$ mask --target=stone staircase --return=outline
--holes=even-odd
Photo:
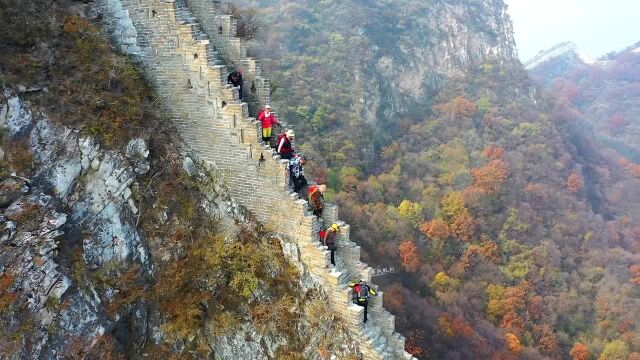
[[[349,240],[350,226],[339,220],[337,206],[327,205],[322,219],[315,218],[307,208],[306,202],[291,191],[288,183],[287,160],[283,160],[261,141],[259,122],[249,116],[248,104],[240,101],[238,91],[226,83],[227,69],[222,63],[242,64],[245,74],[245,82],[250,82],[255,96],[261,104],[269,101],[269,81],[262,77],[259,62],[246,56],[246,47],[240,39],[235,38],[235,20],[227,15],[221,15],[211,0],[97,0],[94,11],[101,14],[118,47],[140,63],[147,77],[163,100],[181,136],[199,158],[212,165],[222,176],[233,197],[254,214],[259,221],[272,226],[286,241],[296,245],[306,272],[322,286],[335,312],[343,318],[365,359],[414,359],[404,349],[405,338],[394,331],[395,318],[382,307],[383,292],[371,299],[369,306],[369,322],[363,326],[363,308],[351,303],[351,290],[347,285],[349,280],[361,278],[370,281],[374,270],[360,261],[360,247]],[[334,222],[341,224],[341,232],[337,238],[336,266],[330,264],[329,251],[320,244],[318,233],[321,228]]]

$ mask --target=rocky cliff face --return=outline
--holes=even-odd
[[[201,329],[193,329],[198,336],[176,341],[163,326],[165,316],[151,296],[156,279],[166,266],[166,260],[174,258],[184,251],[181,245],[167,240],[170,235],[151,231],[171,227],[181,227],[171,204],[164,202],[161,195],[149,208],[142,193],[158,190],[152,182],[163,182],[161,163],[172,162],[180,169],[178,175],[196,182],[202,187],[192,207],[221,223],[220,232],[230,243],[239,237],[244,224],[252,224],[243,211],[208,170],[193,162],[177,139],[170,152],[150,154],[147,141],[137,137],[120,149],[104,149],[91,137],[83,136],[78,130],[57,124],[42,113],[32,110],[29,102],[6,91],[0,113],[0,128],[6,129],[5,141],[26,140],[27,146],[21,150],[33,153],[33,171],[27,178],[18,174],[3,173],[0,183],[0,218],[3,223],[0,236],[0,319],[3,327],[0,345],[7,359],[37,358],[48,359],[94,356],[110,358],[149,356],[154,359],[191,350],[195,357],[208,355],[216,359],[271,359],[286,353],[286,348],[297,348],[309,359],[318,358],[320,348],[345,357],[356,350],[339,321],[333,318],[323,301],[312,294],[318,291],[311,279],[301,278],[300,285],[309,298],[293,300],[291,305],[298,316],[287,320],[297,329],[295,335],[287,335],[271,328],[272,318],[253,323],[248,304],[241,305],[246,317],[238,320],[231,331],[220,332],[220,324],[212,323]],[[130,298],[133,283],[142,283],[147,295]],[[0,161],[14,161],[16,150],[4,147]],[[267,288],[255,293],[264,303],[271,297]],[[332,333],[342,346],[326,342],[325,333]],[[197,342],[209,350],[193,352]],[[124,284],[113,278],[119,276],[129,279]],[[173,194],[177,203],[189,200]],[[291,253],[289,258],[295,266],[297,254]],[[4,169],[14,171],[15,165],[10,165]]]
[[[1,186],[4,199],[1,210],[4,226],[2,238],[3,251],[1,265],[3,275],[8,281],[4,295],[13,294],[15,303],[8,306],[15,312],[4,319],[7,334],[13,332],[14,336],[5,345],[14,350],[5,353],[12,358],[54,358],[69,345],[69,339],[82,339],[90,343],[113,327],[113,322],[104,315],[104,306],[92,283],[80,284],[75,276],[81,268],[95,269],[108,263],[121,262],[134,262],[140,264],[143,270],[150,273],[149,253],[135,227],[137,208],[131,197],[138,176],[149,171],[148,153],[145,142],[141,139],[130,142],[124,154],[104,150],[91,138],[80,136],[77,130],[53,124],[45,115],[32,112],[27,103],[7,91],[0,115],[0,126],[7,129],[7,137],[14,139],[22,138],[29,145],[19,150],[33,153],[34,174],[28,179],[15,175],[4,179]],[[71,253],[77,250],[80,259],[71,259]],[[8,157],[17,149],[5,149]],[[30,325],[29,329],[20,327],[26,320]],[[146,327],[140,337],[147,338]]]
[[[508,63],[517,62],[512,26],[502,1],[448,1],[428,2],[400,1],[393,10],[389,9],[393,14],[392,18],[383,20],[389,24],[398,24],[393,28],[383,28],[378,25],[374,15],[370,23],[364,26],[365,31],[372,43],[372,51],[369,55],[369,72],[377,75],[371,78],[365,88],[365,103],[368,109],[366,119],[373,121],[379,117],[388,122],[394,115],[408,112],[415,108],[419,108],[441,88],[443,82],[449,77],[465,73],[470,69],[489,62]]]
[[[388,102],[390,113],[406,112],[410,103],[424,100],[425,96],[437,91],[446,77],[464,73],[469,69],[490,61],[505,63],[514,63],[518,61],[511,23],[503,0],[480,0],[468,1],[444,0],[427,2],[411,0],[389,2],[365,1],[347,1],[319,4],[303,0],[291,1],[258,1],[244,0],[239,3],[251,6],[258,6],[264,15],[263,21],[267,24],[265,34],[278,50],[274,52],[264,51],[272,56],[282,58],[299,51],[313,53],[319,37],[328,36],[335,44],[343,40],[351,47],[348,69],[352,71],[364,71],[365,76],[378,76],[363,89],[371,99],[365,102]],[[330,34],[312,32],[304,34],[304,29],[312,30],[317,24]],[[285,62],[296,61],[285,58]],[[367,117],[373,122],[374,117]]]

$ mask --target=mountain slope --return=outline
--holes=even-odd
[[[529,69],[532,78],[549,90],[569,108],[574,109],[578,127],[592,131],[595,138],[606,148],[610,148],[635,161],[640,161],[640,149],[636,140],[637,136],[640,132],[638,116],[640,112],[640,56],[637,44],[617,53],[612,53],[605,58],[592,63],[568,62],[561,57],[557,57],[544,62],[532,63]]]
[[[368,263],[402,270],[375,280],[385,289],[385,306],[397,315],[398,328],[409,338],[408,349],[419,357],[433,359],[475,359],[480,358],[531,359],[566,358],[574,347],[597,355],[623,341],[625,355],[640,350],[632,340],[639,319],[623,320],[636,304],[633,268],[639,261],[636,250],[637,206],[619,203],[621,185],[629,187],[629,198],[634,198],[638,181],[611,167],[591,143],[575,133],[572,111],[558,105],[536,88],[510,49],[512,33],[502,1],[444,1],[424,3],[405,1],[377,5],[362,1],[346,2],[352,10],[341,9],[342,2],[326,1],[315,3],[300,1],[246,1],[259,7],[266,23],[265,47],[257,44],[254,51],[272,59],[267,64],[280,84],[274,95],[277,110],[285,120],[296,125],[302,149],[311,156],[315,174],[322,182],[326,179],[347,220],[354,225],[353,237],[361,242]],[[422,21],[427,25],[406,27],[413,37],[388,24],[418,24]],[[568,63],[585,64],[574,50]],[[386,21],[401,13],[400,21]]]
[[[517,62],[510,22],[501,1],[438,1],[426,3],[418,0],[390,1],[347,0],[342,1],[239,1],[240,4],[258,6],[263,9],[260,15],[266,25],[260,40],[253,48],[280,85],[273,96],[279,113],[302,130],[301,135],[323,131],[332,141],[308,137],[303,141],[324,154],[328,162],[340,162],[346,157],[372,167],[384,139],[388,140],[397,125],[396,119],[400,116],[419,117],[428,106],[428,100],[441,88],[445,77],[463,73],[468,69],[492,59],[507,63]]]

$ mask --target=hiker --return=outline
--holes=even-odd
[[[307,193],[308,195],[307,200],[310,208],[316,216],[321,217],[323,211],[324,205],[324,194],[327,189],[326,185],[315,185],[309,187]]]
[[[240,100],[244,100],[243,91],[243,83],[242,72],[237,70],[235,70],[229,74],[227,79],[228,83],[228,84],[232,84],[233,87],[239,87],[239,96]]]
[[[293,157],[294,153],[294,149],[293,149],[291,141],[295,140],[295,134],[293,130],[289,129],[278,136],[277,140],[277,144],[276,146],[277,152],[281,157],[281,159],[285,159],[289,160]]]
[[[291,182],[294,192],[299,193],[307,183],[307,181],[304,175],[303,165],[305,165],[307,160],[305,156],[294,155],[289,161],[289,171]]]
[[[331,252],[331,264],[335,266],[335,259],[334,255],[337,248],[335,244],[335,239],[337,232],[340,232],[340,226],[334,222],[327,230],[320,231],[320,239],[324,246],[326,246]]]
[[[367,321],[367,313],[368,307],[369,295],[376,296],[377,292],[368,285],[366,283],[364,279],[361,279],[358,283],[353,282],[349,283],[349,287],[353,288],[352,296],[354,304],[364,307],[364,323],[368,322]]]
[[[262,139],[266,144],[270,145],[271,136],[272,132],[272,125],[280,125],[275,115],[271,111],[270,105],[265,105],[264,109],[259,113],[257,119],[261,122],[262,128]]]

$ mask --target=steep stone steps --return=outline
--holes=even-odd
[[[255,96],[261,101],[269,101],[269,82],[260,76],[259,62],[246,58],[246,47],[240,39],[235,38],[235,20],[206,9],[210,2],[202,0],[97,0],[113,10],[113,3],[121,4],[118,10],[121,19],[128,15],[137,35],[140,51],[127,47],[136,58],[146,65],[147,75],[164,98],[182,136],[202,159],[209,161],[222,170],[234,197],[265,223],[275,223],[284,236],[298,244],[303,262],[313,276],[321,281],[334,309],[347,323],[354,336],[359,340],[362,353],[368,359],[382,359],[405,358],[403,337],[393,332],[393,317],[381,307],[381,301],[372,300],[370,311],[372,321],[363,327],[363,308],[351,303],[351,289],[346,286],[348,279],[360,277],[370,280],[372,269],[359,261],[360,248],[348,240],[349,226],[344,224],[345,236],[338,241],[337,266],[330,265],[328,250],[319,243],[318,234],[322,223],[306,209],[306,202],[298,199],[288,190],[287,161],[283,161],[259,140],[259,124],[249,116],[247,104],[239,100],[239,91],[226,83],[226,67],[220,65],[223,56],[249,68],[248,78],[257,89]],[[203,21],[208,26],[202,27],[197,19],[204,11],[211,21]],[[331,214],[323,217],[325,225],[334,220]],[[190,12],[191,6],[201,11],[197,16]]]

